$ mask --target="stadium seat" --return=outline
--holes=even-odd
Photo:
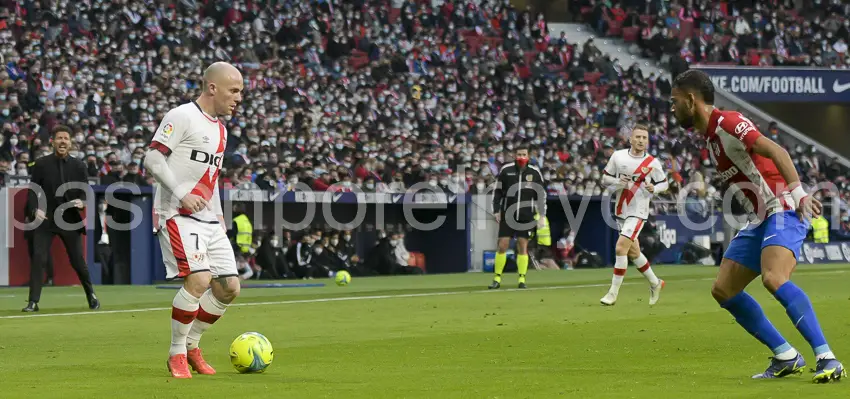
[[[627,42],[636,42],[638,38],[640,29],[641,28],[633,26],[631,27],[623,28],[623,39]]]
[[[409,260],[408,265],[409,266],[417,267],[423,270],[423,272],[427,271],[426,268],[426,262],[425,255],[420,252],[410,252],[410,256]]]

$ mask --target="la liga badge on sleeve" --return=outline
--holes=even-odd
[[[174,128],[173,124],[169,122],[164,125],[161,130],[160,133],[164,138],[169,138],[172,133],[174,129]]]

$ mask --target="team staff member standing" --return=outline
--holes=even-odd
[[[85,206],[86,192],[80,189],[70,189],[57,196],[62,185],[70,182],[88,184],[86,166],[82,161],[69,156],[71,145],[71,128],[60,125],[54,128],[52,134],[52,145],[55,153],[37,159],[31,173],[31,182],[41,189],[40,194],[30,189],[27,205],[27,214],[41,223],[33,230],[34,253],[31,266],[29,301],[23,312],[37,312],[43,283],[43,270],[50,254],[50,248],[54,236],[59,236],[65,246],[71,265],[75,270],[86,295],[90,309],[100,309],[100,304],[94,292],[86,262],[83,256],[83,248],[81,235],[84,231],[81,212]],[[40,210],[38,202],[38,195],[43,195],[46,208]],[[67,230],[68,225],[80,224],[79,229]]]
[[[515,149],[515,161],[506,164],[501,167],[494,192],[493,205],[494,214],[499,225],[498,238],[498,248],[495,260],[495,273],[494,280],[488,289],[500,289],[501,281],[501,276],[506,263],[506,251],[510,243],[511,238],[516,238],[516,260],[518,272],[518,288],[526,288],[526,273],[528,269],[528,261],[527,246],[529,238],[541,222],[535,220],[535,215],[540,214],[540,221],[546,214],[546,198],[545,183],[541,171],[535,165],[529,165],[529,154],[527,146],[522,145]]]

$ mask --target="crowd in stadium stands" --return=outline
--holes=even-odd
[[[649,121],[652,152],[663,160],[676,189],[697,178],[710,181],[708,153],[694,134],[676,126],[667,99],[671,82],[602,54],[590,40],[579,47],[565,35],[551,35],[542,14],[515,8],[507,1],[452,0],[432,8],[429,2],[359,0],[332,4],[291,0],[274,2],[180,0],[172,2],[95,1],[50,3],[6,0],[0,11],[0,49],[6,69],[0,72],[0,174],[26,176],[29,162],[48,152],[49,130],[59,122],[72,126],[78,147],[72,154],[86,160],[92,178],[151,184],[142,162],[146,146],[166,110],[198,96],[204,66],[221,59],[235,64],[245,73],[245,100],[227,124],[229,132],[221,186],[284,191],[301,181],[315,190],[401,192],[422,181],[446,191],[482,192],[519,143],[529,143],[533,162],[542,167],[551,194],[601,194],[599,174],[612,150],[625,147],[628,128],[639,120]],[[842,4],[820,7],[828,12],[800,23],[784,23],[792,14],[764,1],[752,12],[719,2],[719,11],[707,8],[709,1],[694,1],[689,11],[666,2],[641,0],[627,5],[601,3],[585,12],[596,16],[595,25],[611,35],[639,28],[638,38],[648,53],[675,52],[679,36],[693,43],[732,43],[742,61],[750,59],[747,45],[773,49],[789,63],[799,47],[818,46],[815,63],[837,63],[840,38],[848,34]],[[842,182],[843,171],[831,161],[792,147],[804,176]],[[721,47],[713,46],[706,52],[689,43],[682,53],[699,61]],[[779,134],[773,125],[763,131],[774,138]],[[732,21],[744,17],[739,35]],[[732,54],[724,46],[719,61]]]
[[[627,0],[612,3],[587,0],[574,2],[573,7],[586,18],[601,35],[619,36],[640,46],[644,54],[659,59],[665,56],[678,55],[689,63],[725,64],[765,66],[811,66],[850,69],[850,58],[846,55],[850,41],[850,2],[839,0],[805,0],[803,9],[795,9],[793,0],[760,1],[756,0],[731,2],[723,1],[693,0],[674,2],[655,0]]]
[[[402,274],[424,274],[424,259],[419,259],[420,254],[409,252],[405,244],[405,233],[403,229],[390,229],[378,231],[376,243],[364,255],[363,260],[358,256],[352,231],[341,231],[329,229],[314,228],[297,237],[285,230],[281,237],[270,233],[259,232],[250,254],[239,254],[237,261],[241,279],[309,279],[326,277],[340,271],[346,271],[355,276],[393,275]]]

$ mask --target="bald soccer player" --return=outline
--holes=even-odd
[[[227,133],[221,118],[232,114],[242,99],[243,75],[229,63],[217,62],[206,68],[201,95],[195,100],[170,110],[162,120],[153,138],[145,159],[145,165],[155,178],[157,187],[154,202],[154,224],[160,243],[167,279],[183,278],[183,285],[172,302],[171,327],[172,335],[167,366],[174,378],[192,378],[189,366],[200,374],[215,375],[215,370],[205,362],[198,344],[203,333],[223,315],[228,306],[239,294],[240,288],[234,253],[227,236],[219,194],[218,179],[226,143]]]

